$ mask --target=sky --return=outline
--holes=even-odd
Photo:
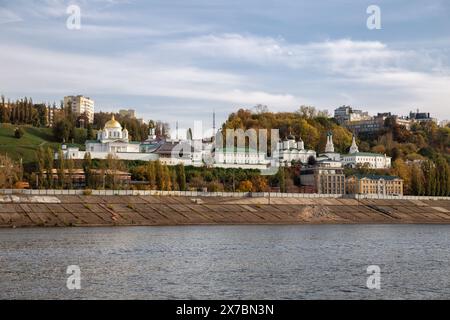
[[[294,111],[304,104],[331,111],[343,104],[374,113],[389,111],[403,116],[419,108],[442,120],[450,118],[450,0],[339,0],[292,1],[280,0],[82,0],[77,1],[49,0],[0,0],[0,93],[12,99],[30,96],[36,101],[58,102],[66,95],[82,94],[95,100],[96,110],[109,111],[133,107],[142,118],[167,121],[173,128],[178,120],[180,127],[191,127],[196,120],[203,121],[205,127],[212,126],[212,114],[215,109],[218,124],[223,122],[230,113],[242,108],[250,109],[259,104],[267,105],[270,111]],[[380,7],[381,29],[369,29],[367,8],[372,4]],[[80,29],[69,29],[67,7],[77,5],[80,9]]]

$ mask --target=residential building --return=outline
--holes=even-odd
[[[132,119],[136,119],[139,123],[144,124],[144,119],[142,118],[137,118],[136,113],[137,112],[133,109],[121,109],[120,111],[119,109],[119,113],[122,117],[126,117]]]
[[[133,109],[121,109],[120,111],[119,109],[119,114],[124,117],[128,117],[132,119],[136,118],[136,111]]]
[[[371,118],[368,112],[364,112],[361,110],[356,110],[349,106],[342,106],[334,110],[334,117],[340,125],[349,122],[366,120],[370,120]]]
[[[409,115],[409,118],[415,122],[432,122],[437,123],[437,119],[430,116],[430,113],[424,112],[419,112],[419,110],[418,108],[416,112],[411,111]]]
[[[392,115],[389,113],[378,113],[377,116],[367,119],[349,122],[343,123],[344,126],[355,134],[364,133],[372,133],[377,132],[381,130],[385,127],[385,120]]]
[[[395,120],[398,125],[403,126],[408,130],[410,130],[413,122],[410,118],[403,116],[401,117],[395,116]]]
[[[394,176],[366,175],[353,175],[348,177],[346,181],[347,189],[347,194],[366,194],[383,196],[388,195],[403,195],[403,181],[401,178]]]
[[[94,123],[94,117],[95,105],[93,100],[88,97],[84,97],[85,96],[81,95],[76,96],[68,96],[64,97],[64,108],[71,108],[73,113],[78,117],[82,115],[86,115],[90,124]]]

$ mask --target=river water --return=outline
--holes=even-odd
[[[436,225],[306,225],[302,226],[215,226],[84,228],[8,229],[0,230],[0,298],[5,299],[333,299],[437,299],[450,298],[450,226]],[[69,265],[79,266],[81,273],[80,290],[69,290],[66,283],[69,276],[66,272]],[[369,276],[367,269],[371,264],[380,267],[380,289],[368,289],[366,283]]]

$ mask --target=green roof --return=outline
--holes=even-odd
[[[373,156],[384,157],[384,154],[373,153],[367,152],[356,152],[358,153],[352,153],[350,155],[350,153],[343,156]]]

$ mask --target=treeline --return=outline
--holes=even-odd
[[[394,118],[390,117],[385,120],[385,128],[379,132],[361,135],[358,137],[360,141],[360,148],[364,151],[370,151],[378,153],[385,153],[393,158],[393,161],[400,159],[407,161],[422,160],[428,159],[434,161],[440,156],[444,156],[450,163],[450,126],[440,127],[435,122],[425,122],[413,123],[409,131],[403,126],[396,123]]]
[[[72,142],[80,144],[84,144],[85,140],[96,139],[96,130],[100,130],[104,128],[105,123],[110,120],[113,113],[99,112],[94,114],[94,123],[90,124],[86,115],[77,115],[73,114],[71,106],[65,106],[61,100],[58,107],[54,101],[53,104],[45,103],[34,104],[31,98],[26,97],[14,101],[8,100],[2,95],[0,98],[0,123],[9,123],[17,125],[29,125],[37,127],[51,127],[56,141],[63,142]],[[127,128],[130,138],[134,141],[142,141],[147,139],[150,127],[155,128],[155,135],[162,137],[169,137],[170,129],[167,123],[160,121],[151,121],[148,123],[142,122],[137,119],[122,115],[118,113],[114,113],[116,120],[120,122],[123,128]]]
[[[31,125],[37,127],[45,127],[49,125],[50,121],[48,109],[57,109],[55,104],[52,106],[44,104],[34,104],[31,98],[26,97],[22,99],[17,100],[13,102],[7,99],[2,95],[0,98],[0,123],[9,123],[19,125]]]
[[[305,148],[320,151],[324,151],[326,142],[326,136],[328,131],[333,131],[333,138],[335,146],[337,152],[346,153],[351,145],[352,139],[352,133],[344,127],[340,126],[324,111],[317,111],[314,107],[304,106],[300,107],[296,112],[285,112],[277,113],[269,112],[268,109],[258,106],[255,110],[241,109],[234,113],[230,114],[227,120],[222,127],[223,131],[227,129],[253,129],[257,130],[262,129],[267,129],[269,134],[268,141],[270,141],[270,129],[279,129],[281,140],[290,135],[294,135],[297,139],[301,137],[305,144]]]
[[[115,119],[121,124],[123,128],[127,128],[127,129],[132,140],[137,141],[143,141],[147,139],[149,134],[149,129],[154,127],[156,136],[167,138],[170,134],[170,129],[168,124],[161,121],[156,121],[150,120],[149,123],[141,122],[140,120],[126,116],[124,116],[119,113],[98,112],[94,114],[94,128],[100,130],[104,128],[105,123],[111,119],[112,115],[114,115]]]
[[[129,188],[128,184],[124,182],[119,173],[126,172],[126,168],[123,162],[113,155],[108,155],[107,159],[95,162],[91,159],[90,154],[86,153],[85,158],[79,162],[72,159],[66,159],[63,155],[62,149],[58,151],[58,155],[55,159],[55,151],[51,148],[41,148],[37,150],[36,156],[38,160],[36,167],[36,171],[29,175],[29,183],[31,187],[41,189],[72,189],[82,187],[88,189],[122,189]],[[79,170],[82,170],[84,176],[81,183],[79,180]]]
[[[293,191],[292,188],[297,188],[294,183],[296,175],[293,168],[281,168],[277,174],[272,176],[261,176],[259,170],[252,170],[236,168],[218,168],[198,167],[178,165],[172,167],[165,165],[158,161],[151,161],[151,162],[131,168],[132,178],[138,181],[147,181],[143,188],[156,190],[179,191],[191,190],[198,191],[206,190],[210,192],[265,192],[272,190],[283,192]]]
[[[438,156],[435,161],[427,160],[410,164],[405,163],[402,159],[397,159],[394,163],[392,173],[400,177],[404,180],[404,184],[405,194],[408,194],[422,196],[450,196],[450,166],[446,159],[442,156]]]

